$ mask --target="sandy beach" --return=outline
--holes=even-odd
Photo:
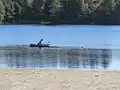
[[[0,90],[120,90],[120,72],[118,71],[83,71],[73,70],[75,71],[69,70],[68,71],[62,70],[31,70],[13,69],[0,69]]]

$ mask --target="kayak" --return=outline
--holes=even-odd
[[[43,44],[39,45],[35,44],[30,44],[30,47],[49,47],[51,45],[49,44]]]

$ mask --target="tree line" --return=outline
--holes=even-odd
[[[102,25],[119,25],[120,23],[120,11],[119,13],[120,7],[120,0],[0,0],[0,24],[77,24]]]

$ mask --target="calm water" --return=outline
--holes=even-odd
[[[93,70],[119,70],[120,68],[120,54],[119,56],[120,50],[120,26],[80,26],[78,25],[74,26],[70,25],[56,26],[38,26],[26,25],[28,26],[22,25],[10,25],[6,26],[2,25],[0,27],[0,34],[1,32],[0,39],[0,67],[3,68],[24,68],[45,69],[68,69]],[[37,48],[22,47],[1,47],[8,45],[8,46],[19,45],[28,45],[31,43],[36,43],[42,38],[44,39],[44,43],[46,43],[50,42],[50,45],[55,46],[62,46],[65,48],[43,48],[41,51]],[[82,46],[85,48],[92,48],[88,49],[71,48],[69,47],[68,49],[68,46]],[[98,49],[100,48],[105,48],[103,49]],[[97,49],[92,49],[93,48],[95,48]]]
[[[0,39],[0,45],[28,45],[31,43],[36,43],[42,38],[44,39],[44,43],[46,43],[50,42],[51,45],[60,46],[81,46],[81,45],[85,47],[86,48],[102,48],[100,47],[109,48],[120,48],[120,26],[81,26],[77,25],[73,26],[72,25],[54,26],[43,26],[21,25],[10,25],[6,26],[2,25],[0,27],[0,34],[1,32]]]
[[[67,69],[84,70],[116,70],[120,69],[120,62],[119,57],[120,59],[119,52],[120,52],[119,50],[103,49],[88,49],[68,48],[67,47],[63,48],[44,48],[40,50],[41,49],[36,48],[32,48],[19,46],[20,47],[1,47],[0,50],[0,67],[3,68],[21,68],[38,69],[64,69],[69,70]]]

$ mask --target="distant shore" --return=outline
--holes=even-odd
[[[66,70],[30,70],[12,69],[0,69],[0,79],[1,81],[0,86],[0,90],[120,90],[120,71],[88,71],[68,70],[64,71]]]

